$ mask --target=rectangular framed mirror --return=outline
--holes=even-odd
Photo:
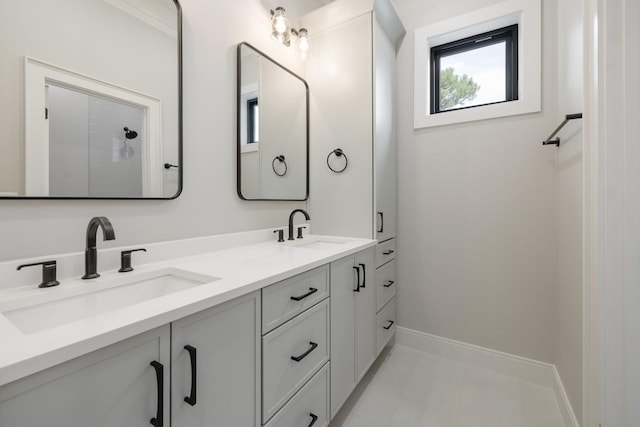
[[[0,130],[3,136],[0,146],[0,198],[107,199],[170,199],[178,197],[182,188],[182,91],[181,8],[176,0],[22,0],[1,2],[0,12],[0,68],[3,77],[0,82]]]
[[[243,42],[238,45],[237,57],[238,61],[237,114],[237,188],[238,196],[244,200],[277,200],[302,201],[307,199],[309,191],[309,94],[306,81],[247,43]]]

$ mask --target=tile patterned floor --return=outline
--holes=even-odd
[[[382,360],[377,362],[329,427],[538,427],[565,427],[552,389],[448,359],[396,345]]]

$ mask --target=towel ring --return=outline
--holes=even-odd
[[[288,170],[288,168],[287,164],[283,155],[279,155],[274,158],[272,162],[272,168],[275,174],[280,177],[285,176]],[[276,160],[280,161],[284,166],[284,170],[282,173],[278,173],[276,169],[276,165],[275,164]]]
[[[342,149],[338,148],[332,151],[331,151],[327,157],[327,165],[330,170],[336,173],[341,173],[345,171],[348,166],[348,157],[344,153]],[[330,159],[332,154],[334,154],[337,158],[344,157],[345,163],[344,167],[343,168],[338,170],[333,168],[330,163]]]

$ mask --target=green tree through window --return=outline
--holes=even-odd
[[[461,76],[454,73],[454,69],[450,67],[441,71],[440,78],[440,110],[447,110],[454,107],[463,106],[464,102],[475,99],[480,88],[476,82],[466,74]]]

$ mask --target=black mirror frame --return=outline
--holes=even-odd
[[[177,33],[178,79],[178,165],[177,169],[178,175],[178,188],[176,193],[170,197],[75,197],[53,196],[0,196],[0,201],[5,200],[173,200],[178,198],[182,192],[184,183],[183,180],[183,73],[182,20],[182,8],[178,0],[172,0],[176,7],[177,29]]]
[[[236,138],[237,175],[236,184],[236,188],[239,198],[245,201],[305,201],[309,199],[310,179],[309,173],[310,125],[310,110],[309,87],[307,83],[304,79],[282,65],[247,42],[240,42],[237,47],[237,65],[236,118],[236,127],[237,131]],[[262,198],[250,199],[243,197],[241,189],[241,149],[240,145],[241,135],[240,123],[241,109],[241,51],[242,45],[250,48],[299,80],[304,84],[306,99],[306,180],[305,197],[301,199],[268,199]]]

